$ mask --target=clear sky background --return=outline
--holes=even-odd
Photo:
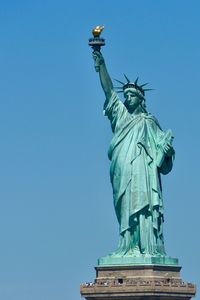
[[[150,82],[150,86],[156,90],[147,93],[147,102],[148,110],[157,117],[164,129],[172,128],[175,136],[176,159],[173,172],[163,178],[163,184],[165,208],[165,243],[168,255],[178,257],[182,270],[182,278],[186,281],[200,283],[200,177],[200,98],[199,94],[200,72],[200,2],[196,0],[140,1],[130,0],[124,1],[104,0],[100,1],[34,0],[1,0],[0,10],[0,183],[0,299],[9,300],[80,300],[79,289],[80,283],[93,280],[98,257],[103,256],[116,249],[118,238],[118,226],[113,209],[112,194],[109,178],[109,162],[107,156],[108,145],[111,138],[110,125],[102,112],[104,96],[93,66],[91,51],[87,44],[93,27],[102,23],[106,27],[103,36],[107,39],[103,51],[111,77],[123,80],[123,73],[134,80],[138,75],[141,83]]]

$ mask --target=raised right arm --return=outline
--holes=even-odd
[[[103,56],[100,51],[95,51],[93,52],[93,56],[95,63],[95,69],[99,74],[101,85],[105,94],[106,98],[106,99],[110,99],[111,96],[113,91],[113,84],[109,74],[108,73]]]

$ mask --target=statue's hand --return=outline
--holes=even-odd
[[[99,72],[100,70],[100,66],[104,63],[104,59],[103,56],[100,51],[95,50],[93,53],[93,57],[95,64],[95,68],[96,72]]]
[[[166,156],[171,157],[175,154],[175,150],[174,149],[170,143],[166,143],[163,149]]]

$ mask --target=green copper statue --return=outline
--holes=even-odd
[[[122,92],[125,100],[124,102],[121,101],[113,86],[113,84],[106,67],[105,61],[99,49],[93,49],[93,56],[95,63],[95,69],[99,74],[101,85],[105,94],[104,112],[111,124],[113,135],[108,151],[108,155],[111,162],[110,171],[110,176],[113,190],[114,206],[120,229],[120,239],[118,249],[109,257],[136,257],[140,256],[147,257],[149,256],[154,257],[165,256],[163,232],[163,223],[164,219],[163,208],[163,201],[161,181],[161,174],[167,174],[172,170],[173,158],[175,153],[172,144],[173,136],[171,131],[164,132],[155,117],[146,111],[145,84],[139,86],[138,79],[132,83],[125,75],[126,83],[119,81],[122,85],[117,92]]]

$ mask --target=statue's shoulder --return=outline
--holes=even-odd
[[[160,129],[161,127],[156,117],[154,116],[150,113],[145,113],[143,114],[145,119],[150,122],[156,124]]]
[[[157,120],[151,113],[148,112],[140,114],[146,119],[158,122]]]
[[[109,103],[113,104],[117,102],[123,103],[122,102],[119,97],[119,96],[114,89],[111,93],[110,97],[109,97],[105,100],[105,104]]]

